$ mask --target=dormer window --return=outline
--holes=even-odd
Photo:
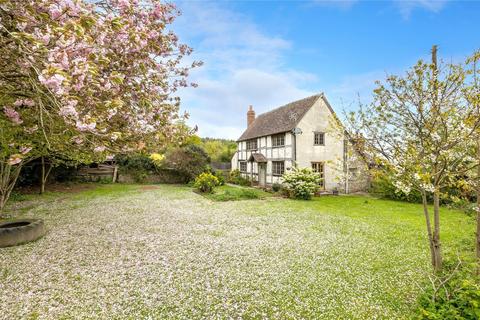
[[[257,139],[253,139],[251,140],[247,140],[246,142],[246,146],[247,150],[257,150]]]
[[[280,133],[282,134],[277,134],[272,136],[272,146],[275,147],[283,147],[285,144],[285,133]]]

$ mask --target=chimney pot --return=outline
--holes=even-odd
[[[247,127],[248,127],[254,122],[255,118],[255,112],[252,105],[250,105],[248,110],[247,113]]]

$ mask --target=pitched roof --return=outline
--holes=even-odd
[[[285,105],[265,113],[258,115],[254,121],[243,133],[237,141],[241,141],[258,137],[289,131],[295,128],[304,115],[323,94],[317,94]]]
[[[259,163],[263,163],[267,162],[267,159],[263,154],[259,153],[252,153],[249,159],[247,160],[250,162],[254,161],[255,162]]]

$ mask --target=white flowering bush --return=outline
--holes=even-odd
[[[318,189],[321,181],[321,177],[319,173],[314,172],[309,168],[304,168],[300,169],[294,168],[288,172],[283,175],[283,184],[290,198],[309,200],[315,193]]]

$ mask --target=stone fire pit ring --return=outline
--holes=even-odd
[[[36,240],[42,237],[45,233],[45,229],[43,220],[39,219],[19,219],[7,221],[0,223],[0,247],[4,247],[13,246]]]

